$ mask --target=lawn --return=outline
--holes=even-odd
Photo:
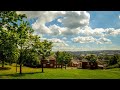
[[[80,69],[73,69],[67,68],[66,71],[63,67],[63,69],[58,68],[60,69],[50,69],[46,68],[44,69],[44,73],[41,73],[41,68],[35,68],[23,67],[22,70],[23,74],[21,76],[19,73],[19,68],[18,66],[18,71],[16,74],[16,69],[15,65],[9,66],[10,65],[5,65],[5,67],[9,67],[12,69],[6,70],[0,70],[0,79],[120,79],[120,68],[108,69],[104,70],[106,69],[102,70],[96,70]],[[1,68],[1,64],[0,66]]]

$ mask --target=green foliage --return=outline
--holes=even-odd
[[[51,55],[52,43],[53,42],[49,42],[46,40],[42,42],[40,41],[40,37],[37,36],[32,34],[34,30],[33,30],[28,22],[27,18],[25,14],[19,14],[15,11],[0,11],[0,60],[1,60],[3,64],[3,66],[5,61],[10,63],[15,62],[19,62],[21,68],[21,65],[24,63],[31,65],[34,65],[32,66],[39,64],[40,56],[44,59],[49,56]],[[20,70],[21,73],[21,69]]]
[[[89,55],[85,57],[88,61],[92,62],[96,62],[97,58],[96,56],[91,54],[92,55]]]
[[[33,52],[32,49],[28,49],[30,50],[25,50],[23,54],[24,64],[26,66],[32,67],[36,67],[40,65],[39,57],[37,53]]]
[[[55,55],[57,62],[57,63],[62,64],[60,63],[68,64],[71,60],[72,59],[72,55],[69,53],[65,52],[61,52],[57,51]]]
[[[51,55],[52,47],[52,42],[48,42],[47,40],[43,40],[45,41],[41,42],[41,48],[39,48],[39,51],[38,51],[44,60],[45,58],[46,57],[47,57]]]
[[[118,63],[119,59],[119,56],[117,55],[113,55],[115,56],[112,56],[109,62],[109,65],[113,65]]]
[[[15,12],[17,11],[0,11],[0,39],[1,37],[0,42],[0,56],[2,56],[1,59],[3,62],[6,60],[9,62],[10,60],[10,63],[13,59],[14,61],[16,57],[17,60],[18,55],[18,51],[17,49],[18,47],[19,33],[18,34],[19,26],[18,21],[23,21],[24,17],[25,18],[27,17],[23,14],[19,14],[19,15]],[[3,64],[4,66],[4,63]]]
[[[120,64],[113,64],[115,65],[110,65],[105,68],[107,69],[118,68],[120,68]]]

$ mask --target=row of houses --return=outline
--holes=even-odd
[[[96,60],[96,62],[89,62],[88,60],[84,59],[80,60],[71,60],[71,63],[70,61],[69,66],[74,67],[85,69],[89,68],[94,69],[100,68],[103,69],[104,68],[104,64],[99,60]]]
[[[93,69],[102,68],[103,70],[103,65],[101,62],[100,63],[98,59],[97,62],[98,63],[94,63],[87,61],[89,60],[83,59],[81,60],[71,60],[71,62],[66,66],[71,67],[73,67],[86,69],[89,68]],[[53,58],[48,60],[43,60],[42,64],[43,62],[43,67],[46,68],[57,68],[55,67],[60,68],[61,66],[61,64],[57,64],[56,66],[56,60],[57,59]]]

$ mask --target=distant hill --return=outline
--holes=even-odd
[[[86,54],[98,54],[96,55],[104,54],[120,54],[120,50],[100,50],[96,51],[65,51],[71,53],[75,55]]]

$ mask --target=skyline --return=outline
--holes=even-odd
[[[19,11],[16,13],[22,13],[26,14],[30,23],[30,24],[35,31],[34,34],[36,34],[40,36],[41,37],[41,41],[47,39],[48,41],[52,41],[54,46],[53,47],[53,51],[62,51],[60,50],[69,51],[80,51],[99,50],[120,50],[120,41],[119,43],[120,35],[120,11]]]

